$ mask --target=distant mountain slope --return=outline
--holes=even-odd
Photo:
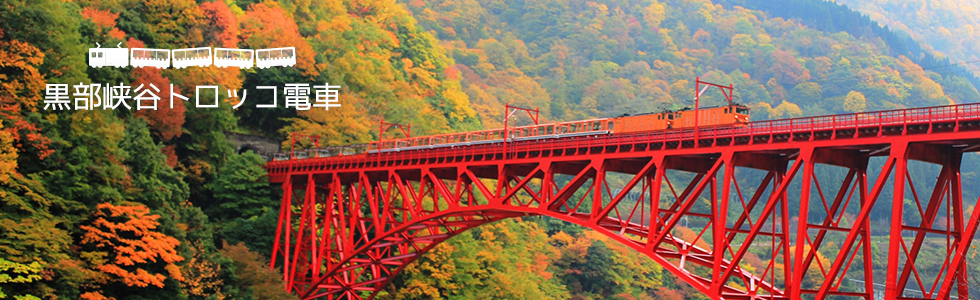
[[[883,17],[873,19],[867,15],[867,11],[856,11],[847,6],[835,2],[822,0],[713,0],[717,4],[721,4],[729,7],[740,6],[750,9],[763,11],[769,16],[795,20],[799,21],[802,25],[828,33],[843,31],[858,38],[869,40],[879,39],[887,45],[887,52],[894,56],[906,56],[923,67],[939,74],[948,80],[950,76],[962,76],[976,88],[980,88],[980,79],[974,75],[978,74],[976,66],[954,57],[952,61],[943,54],[935,51],[920,41],[924,38],[910,36],[908,30],[892,29],[895,25]],[[952,96],[957,102],[971,101],[967,98]],[[867,5],[861,1],[858,5]],[[878,7],[871,6],[872,11]],[[885,21],[882,25],[879,21]]]
[[[837,3],[842,4],[868,15],[872,19],[893,29],[909,34],[923,45],[947,56],[954,61],[975,61],[980,60],[980,53],[976,50],[980,49],[980,2],[968,0],[836,0]],[[975,72],[979,68],[974,64],[967,67]]]
[[[606,117],[636,111],[640,112],[687,106],[693,95],[695,77],[726,84],[734,82],[740,101],[754,106],[753,119],[760,119],[944,104],[980,96],[965,78],[943,76],[926,71],[912,60],[894,54],[880,38],[856,37],[846,32],[825,33],[802,25],[797,21],[770,17],[768,13],[706,1],[655,0],[557,1],[531,0],[405,0],[407,6],[422,26],[435,33],[457,64],[446,71],[459,77],[484,126],[491,127],[500,121],[504,102],[541,107],[551,119],[579,119],[589,117]],[[720,104],[720,95],[712,95],[707,105]]]

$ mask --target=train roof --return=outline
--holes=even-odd
[[[672,112],[669,110],[661,110],[663,111],[655,112],[650,112],[634,114],[626,113],[623,114],[616,117],[640,116],[649,115],[654,115],[659,114]]]
[[[707,109],[718,108],[734,106],[746,107],[747,109],[747,106],[739,103],[733,103],[730,105],[721,105],[711,106],[701,107],[701,109]],[[676,110],[679,112],[680,111],[691,111],[695,110],[691,107],[685,107],[681,109]]]

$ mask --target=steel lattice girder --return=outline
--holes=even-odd
[[[276,179],[283,183],[284,193],[272,264],[281,263],[288,289],[306,298],[350,299],[371,298],[384,287],[399,271],[435,245],[467,229],[505,218],[538,215],[552,217],[594,229],[647,255],[668,270],[713,299],[750,299],[760,295],[776,299],[800,299],[803,294],[814,294],[819,300],[831,295],[859,296],[871,300],[871,293],[838,291],[848,271],[862,274],[867,292],[872,286],[869,214],[892,177],[894,182],[886,288],[887,298],[897,298],[910,281],[928,291],[927,298],[948,298],[955,280],[960,298],[966,296],[965,254],[980,222],[980,211],[964,217],[959,170],[962,152],[980,149],[980,133],[971,130],[913,135],[868,137],[851,139],[637,151],[632,147],[606,148],[579,147],[575,151],[521,152],[489,155],[489,160],[462,155],[435,160],[360,163],[341,168],[292,168]],[[906,184],[916,193],[906,166],[910,159],[943,166],[927,205],[923,206],[915,194],[914,198],[923,216],[920,226],[906,226],[901,218]],[[933,286],[926,286],[914,264],[925,233],[944,234],[949,241],[943,270],[936,274]],[[752,273],[740,267],[754,241],[765,239],[770,258],[765,269]],[[813,170],[817,165],[843,168],[849,172],[837,190],[822,190]],[[767,173],[747,203],[741,192],[735,167],[761,170]],[[830,265],[823,265],[816,252],[824,245],[827,234],[846,231],[846,240]],[[705,222],[697,236],[684,241],[678,234],[678,224],[689,217]],[[886,155],[886,162],[870,189],[867,180],[869,157]],[[678,195],[667,170],[690,172],[693,177]],[[630,175],[625,187],[613,194],[605,177],[613,172]],[[951,224],[941,231],[932,228],[944,199]],[[826,279],[818,289],[808,289],[800,285],[813,269]],[[789,199],[787,191],[797,177],[802,184],[799,199]],[[622,207],[624,197],[638,187],[642,193],[636,203]],[[811,222],[808,211],[819,202],[827,215]],[[799,220],[789,220],[788,203],[800,202]],[[847,225],[841,222],[847,207],[854,207],[859,211]],[[901,237],[902,230],[917,232],[910,246]],[[691,209],[706,199],[710,207],[708,212]],[[738,217],[728,218],[733,204]],[[570,178],[564,185],[555,176]]]

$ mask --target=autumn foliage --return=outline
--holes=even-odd
[[[180,280],[184,279],[175,263],[185,260],[175,251],[180,241],[157,231],[159,215],[150,215],[148,207],[141,205],[114,205],[106,202],[98,205],[94,213],[95,220],[88,225],[80,226],[84,233],[80,244],[95,246],[96,253],[105,259],[93,267],[130,286],[146,287],[151,285],[162,288],[167,275],[153,272],[152,265],[162,265],[170,277]]]
[[[207,19],[208,30],[214,41],[216,46],[227,48],[235,48],[238,43],[239,26],[235,15],[224,1],[216,1],[212,2],[204,2],[199,6]]]
[[[763,0],[500,1],[444,0],[248,1],[208,0],[74,1],[55,0],[5,1],[0,12],[0,275],[15,274],[16,281],[0,278],[3,294],[18,297],[29,295],[50,299],[296,299],[284,290],[281,271],[270,270],[268,259],[274,242],[281,191],[270,185],[260,155],[240,153],[226,133],[260,135],[283,142],[292,132],[320,136],[321,147],[377,141],[379,120],[412,125],[413,136],[502,127],[504,103],[541,109],[542,122],[589,119],[688,107],[693,96],[694,78],[735,86],[736,100],[752,107],[752,120],[758,120],[971,102],[980,99],[979,80],[891,47],[892,42],[854,33],[864,26],[823,30],[835,24],[806,25],[807,18],[773,17],[804,2],[837,5],[824,0],[787,0],[785,5],[759,10],[731,5],[772,2]],[[524,219],[491,224],[462,233],[407,266],[378,299],[670,299],[695,298],[701,293],[633,250],[601,234],[557,222]],[[88,67],[88,47],[113,47],[172,49],[200,47],[247,48],[296,47],[295,67],[251,68],[192,67],[183,69]],[[44,110],[45,84],[68,84],[70,94],[78,83],[157,87],[157,110]],[[256,86],[283,86],[288,83],[340,85],[339,108],[300,111],[285,107],[282,92],[276,109],[256,109],[256,104],[270,104],[272,95]],[[906,12],[893,24],[916,28],[941,14],[922,9],[925,0],[880,0],[881,8]],[[976,45],[977,18],[965,18],[973,24],[931,27],[947,41],[961,38],[965,46]],[[762,272],[772,264],[780,275],[783,265],[763,251],[749,251],[741,267]],[[219,85],[219,108],[194,107],[195,86]],[[708,249],[709,234],[696,226],[673,230],[674,236]],[[963,62],[978,57],[966,47],[952,47]],[[975,249],[967,263],[969,274],[980,274]],[[720,96],[706,94],[701,105],[720,105]],[[818,261],[825,265],[835,255],[824,246]],[[170,84],[175,92],[191,99],[170,104]],[[958,14],[969,15],[978,5],[967,5]],[[916,182],[930,174],[909,172]],[[964,171],[964,182],[974,179],[975,172]],[[873,232],[881,218],[871,215]],[[873,4],[860,5],[878,15]],[[531,124],[522,117],[510,124]],[[694,270],[705,277],[711,270]]]
[[[135,115],[146,119],[155,132],[164,142],[180,136],[182,134],[181,127],[184,122],[185,102],[180,98],[176,97],[171,94],[171,83],[169,79],[163,76],[160,70],[156,68],[134,68],[133,73],[135,79],[132,85],[134,89],[142,84],[144,89],[148,89],[160,99],[156,104],[158,109],[152,110],[135,110]],[[129,43],[131,47],[145,47],[141,41],[130,39]],[[175,86],[173,92],[177,94],[181,94],[181,90]],[[171,101],[172,96],[174,100],[171,107]],[[151,101],[145,101],[147,105]]]
[[[49,147],[50,139],[40,133],[42,128],[35,123],[27,121],[27,116],[38,111],[37,105],[42,102],[42,93],[45,88],[44,78],[38,69],[44,59],[44,54],[37,48],[28,43],[16,40],[3,40],[4,34],[0,29],[0,66],[4,71],[0,76],[0,131],[6,132],[0,136],[0,140],[6,140],[17,149],[28,150],[42,159],[54,152]],[[14,160],[7,158],[0,160],[0,178],[4,177],[5,171],[9,172],[16,167]],[[0,155],[8,157],[15,154],[9,149],[0,148]]]
[[[296,47],[296,68],[300,69],[303,75],[311,78],[316,77],[319,73],[314,60],[315,53],[310,45],[300,34],[297,25],[279,5],[272,2],[265,2],[257,4],[251,4],[241,23],[240,35],[244,43],[253,49],[284,47]]]
[[[108,10],[101,10],[91,7],[85,7],[82,11],[82,16],[90,20],[98,26],[100,31],[108,29],[107,34],[112,37],[121,40],[125,38],[125,33],[117,28],[116,27],[117,23],[116,22],[119,16],[119,13],[113,13]]]

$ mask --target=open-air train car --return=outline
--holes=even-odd
[[[256,67],[262,69],[277,66],[294,66],[296,63],[295,47],[286,47],[282,48],[260,49],[255,51],[256,59]]]
[[[203,67],[212,65],[212,51],[210,47],[202,47],[198,48],[178,49],[172,50],[173,66],[178,69],[194,66]]]
[[[248,49],[215,48],[215,52],[214,65],[220,67],[228,67],[251,68],[254,64],[254,50]]]
[[[146,67],[167,68],[170,66],[171,54],[170,50],[164,49],[134,48],[130,48],[130,64],[134,67]]]

